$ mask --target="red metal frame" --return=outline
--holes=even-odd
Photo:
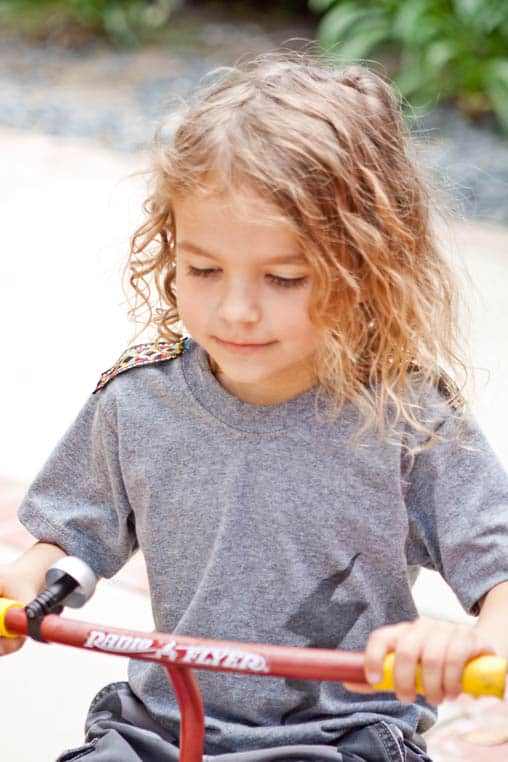
[[[181,714],[180,747],[180,762],[202,762],[204,738],[204,711],[200,691],[191,669],[233,672],[239,674],[355,683],[365,684],[363,653],[339,650],[287,647],[176,636],[171,634],[154,632],[150,633],[115,628],[48,615],[41,622],[41,635],[47,641],[105,653],[159,663],[163,665],[173,686]],[[5,612],[5,626],[10,633],[27,635],[26,613],[22,607],[16,606]]]

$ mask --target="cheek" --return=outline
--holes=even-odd
[[[277,310],[281,324],[285,325],[289,328],[298,326],[300,330],[309,330],[312,326],[309,310],[310,300],[310,293],[306,291],[296,293],[292,294],[292,298],[285,297],[277,299]]]
[[[302,297],[291,301],[291,303],[287,303],[280,315],[280,326],[286,338],[293,346],[310,351],[314,350],[322,340],[323,336],[323,329],[318,326],[311,320],[310,313],[310,293],[300,295]]]
[[[190,278],[184,274],[179,275],[178,268],[177,271],[175,280],[176,294],[176,298],[179,311],[192,311],[193,305],[195,308],[197,302],[201,301],[202,295],[198,293],[199,291],[194,283],[190,281]]]
[[[176,286],[176,300],[178,313],[180,320],[184,323],[188,330],[191,330],[194,324],[197,310],[195,309],[196,300],[192,295],[188,286],[184,279],[177,276],[175,284]]]

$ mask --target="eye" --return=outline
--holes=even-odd
[[[286,278],[270,274],[266,276],[270,282],[279,287],[286,288],[295,288],[304,285],[308,279],[308,277],[304,276],[293,278]]]
[[[208,277],[215,274],[220,271],[216,268],[197,268],[189,265],[187,269],[187,273],[192,276],[199,277]]]

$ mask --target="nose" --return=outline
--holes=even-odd
[[[253,284],[245,281],[239,281],[226,283],[225,282],[218,307],[218,314],[221,319],[229,323],[258,323],[261,317],[261,311],[260,298],[257,287]]]

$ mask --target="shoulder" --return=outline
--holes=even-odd
[[[183,338],[175,343],[171,343],[159,340],[140,344],[133,346],[124,351],[114,365],[102,373],[98,383],[93,393],[95,394],[101,390],[117,376],[134,368],[168,362],[181,356],[186,349],[188,349],[189,343],[187,338]]]

